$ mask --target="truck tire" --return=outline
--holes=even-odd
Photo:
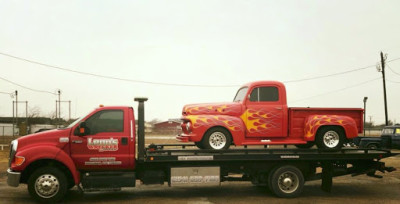
[[[296,197],[300,195],[303,189],[304,185],[304,177],[301,171],[296,167],[290,165],[287,165],[279,167],[271,171],[270,178],[268,182],[268,186],[270,189],[276,196],[284,198],[292,198]]]
[[[368,144],[367,147],[369,149],[377,149],[380,147],[376,144],[372,143],[373,144]]]
[[[206,132],[206,133],[203,138],[202,142],[205,149],[212,149],[217,150],[228,149],[230,146],[232,142],[232,139],[230,134],[226,129],[219,127],[215,127],[217,128],[213,128]]]
[[[301,144],[295,145],[297,148],[302,149],[309,149],[314,146],[314,142],[307,142],[307,144]]]
[[[332,150],[339,150],[342,148],[344,141],[345,136],[342,129],[334,126],[324,126],[326,127],[321,127],[318,131],[316,137],[316,143],[319,149]]]
[[[204,149],[202,142],[194,142],[196,147],[198,147],[200,149]]]
[[[32,175],[28,178],[28,190],[31,196],[35,199],[41,203],[52,203],[60,201],[64,197],[68,190],[68,182],[66,177],[64,173],[58,169],[54,167],[43,167],[34,171]]]

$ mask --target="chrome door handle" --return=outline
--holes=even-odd
[[[73,143],[77,143],[78,144],[82,143],[82,140],[75,140],[71,142]]]
[[[282,110],[282,107],[275,107],[275,109],[280,110]]]

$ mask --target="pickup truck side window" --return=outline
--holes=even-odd
[[[387,128],[382,130],[382,134],[393,134],[394,133],[394,129],[390,128]]]
[[[277,101],[279,100],[279,92],[277,87],[258,87],[260,88],[254,88],[250,95],[250,101],[254,102]]]
[[[90,132],[91,136],[92,135],[103,132],[123,132],[123,111],[121,110],[104,110],[106,111],[101,111],[95,114],[86,120],[87,127],[89,128]]]

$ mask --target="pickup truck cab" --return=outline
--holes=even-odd
[[[182,142],[194,142],[199,148],[206,149],[227,149],[231,144],[238,145],[284,145],[293,144],[300,148],[310,148],[316,143],[319,148],[326,149],[340,149],[346,141],[355,137],[363,131],[363,109],[357,108],[289,108],[287,105],[286,90],[283,83],[275,81],[259,81],[246,84],[238,90],[233,102],[225,103],[193,104],[184,106],[182,113],[182,133],[176,138]]]
[[[380,148],[395,149],[400,149],[400,126],[386,126],[382,131],[381,136],[379,137],[360,137],[359,142],[359,148],[365,148],[376,149]]]

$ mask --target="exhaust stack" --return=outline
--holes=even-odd
[[[145,142],[145,130],[144,121],[145,123],[144,116],[144,102],[148,100],[148,98],[137,97],[133,100],[138,102],[138,128],[137,132],[138,138],[138,161],[144,161]]]

